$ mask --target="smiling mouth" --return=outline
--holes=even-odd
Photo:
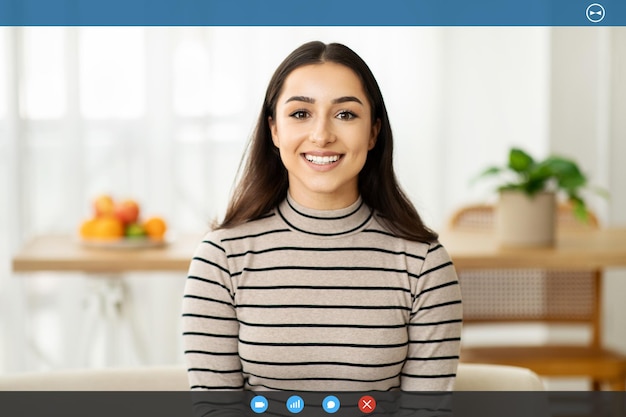
[[[306,154],[304,154],[304,158],[308,161],[316,165],[329,165],[337,161],[343,156],[338,154],[334,155],[326,156],[321,156]]]

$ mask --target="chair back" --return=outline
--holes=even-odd
[[[504,269],[458,270],[463,299],[465,323],[528,322],[585,324],[591,327],[591,344],[599,347],[601,334],[600,323],[600,300],[601,270],[554,269],[531,268],[533,269]],[[460,208],[451,218],[449,226],[452,230],[492,231],[495,223],[494,207],[490,205],[473,205]],[[559,206],[557,217],[557,229],[562,230],[583,230],[587,228],[598,228],[598,221],[595,215],[591,214],[587,223],[580,222],[573,214],[570,206]]]

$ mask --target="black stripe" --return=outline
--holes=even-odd
[[[407,346],[409,342],[406,342],[394,344],[375,344],[377,345],[368,344],[335,343],[289,343],[267,342],[256,342],[239,339],[239,342],[243,344],[258,346],[268,346],[291,347],[337,347],[360,348],[382,349],[399,348]]]
[[[326,290],[355,291],[398,291],[410,293],[410,289],[401,287],[363,286],[324,286],[302,285],[277,285],[273,286],[242,286],[238,287],[238,290],[290,290],[298,289],[305,290]]]
[[[289,389],[285,390],[284,388],[281,388],[263,383],[251,384],[250,385],[249,381],[247,382],[250,387],[261,387],[269,390],[278,391],[292,391]],[[401,388],[401,384],[391,385],[388,389],[380,392],[388,392],[397,390]],[[318,391],[304,390],[300,389],[297,391],[302,392],[320,392]],[[346,390],[350,392],[350,389]]]
[[[319,217],[311,215],[309,215],[298,210],[293,206],[289,200],[290,199],[287,199],[287,203],[292,210],[300,216],[312,219],[321,220],[338,220],[350,217],[356,213],[360,210],[364,203],[363,204],[363,200],[356,209],[348,214],[336,217]]]
[[[439,243],[434,246],[428,249],[427,253],[431,253],[439,249],[443,248],[443,246]]]
[[[459,337],[456,337],[452,338],[437,339],[425,340],[410,340],[409,343],[412,344],[426,344],[435,343],[454,342],[459,341],[462,339]]]
[[[442,264],[438,266],[425,271],[420,274],[419,277],[421,277],[430,273],[448,266],[449,266],[453,265],[451,261]]]
[[[458,304],[461,304],[461,300],[456,300],[452,301],[436,304],[428,306],[423,306],[418,310],[426,310],[433,309],[446,306]]]
[[[458,360],[460,356],[456,355],[455,356],[451,356],[433,357],[414,357],[416,358],[410,357],[406,358],[407,361],[425,361],[446,360]]]
[[[183,354],[200,354],[214,356],[238,356],[238,352],[221,352],[194,350],[187,350],[183,352],[185,353]]]
[[[201,281],[206,283],[218,286],[226,290],[230,293],[230,289],[221,283],[208,279],[196,276],[191,275],[186,278]]]
[[[251,250],[241,253],[227,255],[227,258],[234,258],[249,255],[256,255],[279,251],[290,251],[313,252],[333,252],[348,251],[353,252],[357,251],[368,252],[378,252],[393,255],[407,256],[407,257],[421,260],[425,260],[425,256],[411,254],[404,251],[393,251],[381,248],[365,247],[334,247],[330,248],[312,247],[274,247],[257,251]]]
[[[289,266],[282,266],[259,268],[245,268],[239,272],[235,272],[230,275],[233,277],[238,276],[246,272],[263,272],[283,270],[294,270],[299,271],[299,270],[322,271],[353,271],[376,272],[389,272],[406,274],[410,277],[419,278],[419,276],[411,273],[406,270],[388,268],[368,267],[355,267],[337,266],[329,267],[307,266],[298,266],[293,265]]]
[[[393,363],[377,364],[350,363],[344,362],[323,361],[317,362],[280,362],[258,361],[246,359],[241,356],[241,360],[244,362],[251,363],[259,365],[278,366],[331,366],[329,365],[336,366],[354,367],[365,368],[379,368],[395,366],[404,363],[404,359]]]
[[[214,302],[227,305],[232,307],[232,303],[230,302],[219,300],[207,297],[198,296],[196,295],[186,294],[182,297],[185,298],[198,299],[200,300]]]
[[[234,335],[216,334],[212,333],[196,332],[185,332],[184,331],[183,336],[203,336],[207,337],[226,338],[238,338],[238,335]]]
[[[423,290],[418,294],[417,294],[415,298],[419,298],[422,294],[433,291],[450,286],[457,285],[458,285],[458,280],[456,280],[445,283],[429,288]]]
[[[190,317],[208,319],[218,320],[231,321],[236,321],[238,320],[234,317],[225,317],[206,315],[188,313],[184,313],[183,315],[182,313],[182,317]]]
[[[244,385],[231,386],[227,385],[216,386],[198,385],[193,385],[189,388],[192,390],[196,390],[200,389],[205,390],[239,390],[244,388]]]
[[[192,260],[195,260],[203,262],[213,266],[219,269],[228,274],[230,273],[227,269],[223,267],[218,264],[200,257],[193,257]]]
[[[240,325],[251,327],[285,328],[337,328],[360,329],[393,329],[406,327],[405,323],[393,325],[371,325],[349,324],[328,324],[306,323],[283,323],[279,324],[261,323],[250,323],[239,320]]]
[[[457,374],[449,374],[429,375],[418,375],[402,373],[401,376],[404,377],[414,378],[427,379],[452,378],[457,376],[455,375]]]
[[[261,378],[266,380],[281,381],[339,381],[354,382],[369,383],[386,381],[387,380],[396,378],[401,374],[397,374],[388,377],[368,380],[362,379],[347,378],[331,377],[313,377],[309,376],[305,378],[284,378],[264,376],[254,374],[246,372],[246,374],[254,377]]]
[[[311,232],[297,227],[288,221],[282,213],[278,207],[277,209],[278,213],[281,217],[285,223],[293,229],[300,232],[316,236],[331,237],[345,235],[353,232],[362,228],[369,222],[372,217],[373,213],[372,214],[371,210],[366,220],[359,225],[352,229],[345,231],[334,233],[321,233]]]
[[[337,305],[293,304],[239,304],[237,308],[252,308],[273,309],[277,308],[282,309],[300,308],[305,309],[342,309],[365,310],[397,310],[410,311],[411,308],[404,306],[375,306],[353,305]]]
[[[227,242],[246,239],[250,238],[254,238],[264,236],[270,234],[276,233],[291,232],[291,230],[289,229],[274,229],[276,230],[265,231],[267,232],[262,232],[257,234],[253,234],[222,239],[221,241],[222,243]]]
[[[203,240],[202,243],[205,243],[213,246],[219,250],[225,253],[226,253],[226,250],[220,246],[213,242],[208,240]]]
[[[190,368],[189,367],[188,372],[207,372],[221,374],[238,373],[242,372],[242,369],[230,370],[219,370],[203,368]]]
[[[423,326],[436,326],[446,324],[458,323],[462,323],[463,319],[453,319],[449,320],[445,320],[437,322],[419,323],[409,323],[409,326],[414,326],[418,327]]]

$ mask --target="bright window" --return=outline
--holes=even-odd
[[[145,107],[145,81],[146,77],[144,35],[144,29],[140,28],[113,27],[90,27],[80,29],[79,62],[79,74],[80,82],[79,87],[81,111],[84,117],[88,119],[130,119],[142,117]]]
[[[67,109],[66,96],[67,86],[65,74],[65,55],[66,51],[65,34],[63,28],[49,27],[36,27],[23,30],[23,72],[21,114],[28,119],[55,119],[63,117]]]

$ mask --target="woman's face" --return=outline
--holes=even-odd
[[[269,123],[274,144],[279,150],[282,161],[288,172],[290,195],[302,206],[317,209],[335,209],[347,207],[358,199],[358,176],[365,163],[368,151],[374,147],[381,122],[372,123],[371,109],[360,79],[350,68],[339,64],[327,63],[302,66],[291,72],[286,79],[276,105],[275,118],[270,118]]]

